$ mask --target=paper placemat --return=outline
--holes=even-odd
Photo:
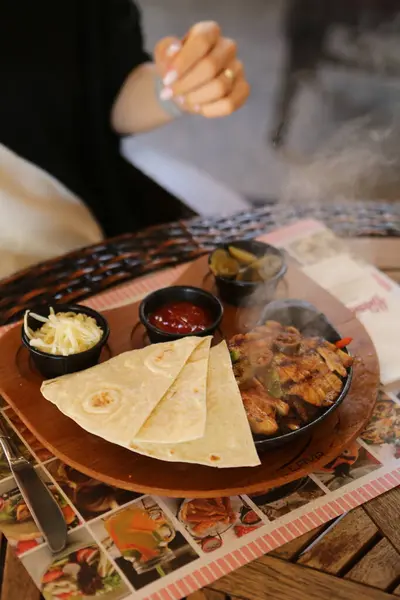
[[[0,528],[47,600],[100,597],[104,600],[178,600],[260,556],[400,484],[400,389],[389,393],[382,389],[370,424],[354,444],[323,469],[294,483],[272,499],[268,495],[253,497],[244,496],[210,500],[176,499],[136,494],[115,488],[89,478],[55,459],[34,437],[10,408],[3,405],[1,411],[8,423],[10,433],[25,455],[34,461],[40,475],[54,492],[69,526],[69,546],[60,556],[52,556],[31,517],[2,456],[0,460]],[[340,298],[345,280],[345,293],[341,299],[359,314],[379,314],[374,296],[384,299],[389,316],[397,307],[398,287],[376,269],[353,260],[333,234],[318,222],[304,221],[264,236],[263,240],[282,247],[302,264],[305,271],[321,283],[320,261],[336,260],[336,279],[327,278],[324,284]],[[148,276],[89,300],[87,304],[99,310],[135,301],[154,289],[171,284],[188,266],[184,265],[167,271]],[[379,337],[374,318],[364,321],[377,346],[383,368]],[[392,382],[396,370],[387,369]],[[355,285],[356,293],[350,291],[354,281],[363,283]],[[217,511],[220,517],[212,518]]]

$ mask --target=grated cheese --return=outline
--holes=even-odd
[[[49,317],[44,317],[28,310],[24,314],[24,330],[31,346],[48,353],[65,356],[82,352],[91,348],[99,342],[103,334],[103,330],[98,325],[94,318],[82,313],[66,312],[55,313],[51,306]],[[41,327],[34,331],[28,326],[28,318],[29,316],[42,323]]]

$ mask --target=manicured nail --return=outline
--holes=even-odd
[[[169,100],[171,97],[172,99],[173,94],[172,90],[169,88],[166,87],[162,89],[160,93],[160,98],[163,100]]]
[[[185,99],[184,96],[177,96],[175,99],[175,100],[178,104],[183,105],[185,103]]]
[[[194,111],[196,112],[200,112],[201,107],[199,107],[201,106],[197,104],[193,106]]]
[[[173,42],[168,48],[166,52],[166,56],[169,57],[171,57],[175,55],[181,48],[181,43],[177,41],[175,42]]]
[[[163,82],[165,86],[169,86],[176,81],[178,77],[178,73],[175,71],[168,71],[163,80]]]

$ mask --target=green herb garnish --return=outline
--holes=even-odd
[[[281,384],[278,373],[275,369],[271,369],[266,372],[265,377],[264,384],[267,390],[270,395],[276,398],[281,398],[283,395],[283,390],[282,392]]]
[[[233,364],[239,361],[240,359],[240,351],[236,349],[232,349],[231,351],[230,349],[230,354],[231,360]]]

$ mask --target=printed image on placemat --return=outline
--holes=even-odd
[[[111,510],[119,507],[141,496],[140,494],[117,488],[96,480],[76,470],[57,459],[45,465],[48,471],[83,517],[88,521],[105,513]]]
[[[23,556],[21,560],[40,590],[45,600],[86,600],[97,598],[104,600],[121,600],[129,596],[130,591],[128,587],[107,557],[87,531],[83,528],[69,535],[67,549],[56,556],[52,555],[46,546]]]
[[[146,496],[141,499],[120,510],[91,523],[90,527],[94,534],[106,548],[133,586],[138,589],[168,574],[197,559],[198,555],[188,542],[177,529],[153,497]]]
[[[400,405],[395,402],[386,394],[381,390],[373,412],[372,418],[360,437],[365,443],[369,445],[374,453],[383,461],[393,458],[400,458]]]
[[[357,442],[354,442],[349,448],[344,451],[335,459],[329,463],[322,469],[317,471],[314,475],[331,491],[338,489],[350,483],[359,478],[369,474],[383,465],[382,463]]]
[[[239,496],[230,497],[203,499],[180,499],[164,498],[165,502],[191,537],[201,548],[203,552],[209,553],[261,527],[263,523],[261,516]]]
[[[281,487],[270,490],[263,495],[251,496],[252,500],[268,518],[271,522],[297,509],[306,505],[315,499],[325,495],[325,492],[309,477],[305,477]]]
[[[9,542],[15,549],[18,555],[19,555],[43,543],[44,539],[32,517],[28,507],[19,490],[13,478],[9,478],[0,483],[0,531],[7,537]],[[69,530],[76,528],[80,523],[79,518],[74,511],[65,498],[51,481],[43,470],[39,468],[37,472],[41,478],[46,484],[60,507]]]

